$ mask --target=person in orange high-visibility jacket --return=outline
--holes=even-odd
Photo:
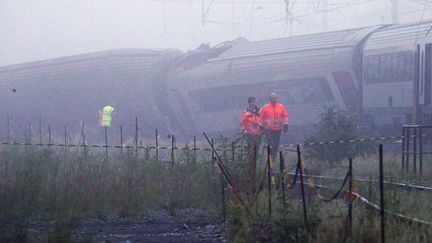
[[[273,161],[277,156],[279,143],[282,130],[283,130],[285,134],[288,130],[288,113],[283,105],[277,102],[277,94],[273,92],[270,95],[270,102],[262,107],[259,113],[260,121],[260,127],[263,131],[267,141],[271,148],[272,155]]]
[[[242,113],[240,121],[240,127],[245,137],[248,142],[248,145],[252,146],[254,145],[258,145],[259,143],[261,132],[259,127],[260,123],[259,116],[259,108],[256,104],[256,98],[254,97],[249,97],[248,100],[248,108]]]

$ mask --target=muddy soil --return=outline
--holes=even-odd
[[[95,219],[82,220],[71,225],[58,222],[28,221],[17,223],[0,223],[2,232],[0,240],[10,242],[119,242],[127,243],[140,242],[227,242],[224,235],[222,225],[214,223],[206,212],[196,209],[185,209],[178,211],[175,215],[171,215],[165,210],[149,211],[146,216],[136,219],[129,219],[114,217],[105,220]]]

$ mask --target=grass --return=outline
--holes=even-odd
[[[62,150],[49,150],[37,147],[12,147],[4,147],[0,160],[0,222],[21,222],[31,219],[60,222],[56,225],[51,241],[62,238],[68,238],[74,223],[82,219],[91,218],[104,219],[111,216],[126,217],[138,217],[146,215],[148,210],[164,208],[175,214],[177,209],[188,208],[198,208],[207,210],[220,219],[221,209],[220,178],[215,169],[208,153],[200,155],[197,161],[193,160],[191,151],[176,152],[176,166],[171,168],[170,163],[152,159],[148,150],[138,158],[130,151],[125,151],[124,156],[114,155],[106,161],[104,153],[77,151],[66,153]],[[347,232],[347,203],[343,200],[337,200],[327,203],[319,200],[306,188],[306,199],[309,228],[304,227],[303,208],[298,186],[286,193],[286,206],[282,203],[280,191],[272,191],[273,217],[268,217],[268,193],[265,186],[251,209],[252,217],[247,217],[245,210],[232,196],[228,203],[228,220],[225,231],[232,242],[267,241],[284,242],[375,242],[380,240],[379,212],[368,208],[356,200],[353,204],[353,224],[352,235]],[[385,186],[386,208],[390,211],[432,222],[431,192],[425,192],[401,190],[390,186]],[[408,223],[386,216],[386,239],[390,242],[421,242],[429,239],[432,234],[432,227]],[[432,169],[430,157],[424,160],[424,176],[420,178],[412,173],[401,173],[399,154],[392,152],[386,152],[384,165],[386,180],[403,181],[419,184],[431,183]],[[240,144],[235,144],[239,148],[233,161],[230,151],[220,154],[229,168],[235,184],[244,196],[250,195],[251,182],[248,173],[245,151]],[[354,158],[354,177],[378,179],[378,155],[373,153],[362,157]],[[343,177],[349,168],[346,161],[339,165],[323,163],[318,160],[308,159],[305,168],[312,174]],[[355,191],[379,205],[379,186],[374,182],[355,182]],[[19,240],[25,238],[25,230],[19,227],[14,232],[0,233],[0,241]],[[261,153],[257,166],[258,175],[255,184],[264,177],[265,156]],[[284,151],[288,169],[296,164],[296,153]],[[315,180],[315,184],[322,184],[337,189],[341,182],[337,181]],[[319,192],[328,196],[334,193],[336,189],[320,189]],[[274,161],[273,168],[278,168],[278,161]],[[233,194],[227,189],[228,196]]]

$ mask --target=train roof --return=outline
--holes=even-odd
[[[409,46],[414,48],[417,43],[425,38],[429,37],[430,39],[432,28],[432,20],[425,21],[403,24],[389,25],[379,29],[373,32],[368,39],[365,46],[365,50],[381,49],[388,48],[403,46]]]
[[[235,45],[233,47],[226,51],[216,58],[209,60],[209,62],[214,62],[251,57],[263,56],[286,53],[298,52],[316,50],[333,49],[337,48],[354,47],[370,32],[371,28],[355,28],[357,29],[352,29],[310,34],[276,39],[248,42]]]
[[[123,69],[126,71],[144,71],[149,69],[162,60],[171,58],[181,54],[180,51],[171,49],[163,50],[139,49],[116,49],[104,51],[89,53],[71,56],[62,57],[40,61],[11,65],[0,67],[0,81],[18,78],[32,77],[32,75],[60,75],[63,73],[84,72],[106,67],[114,67],[117,69]]]

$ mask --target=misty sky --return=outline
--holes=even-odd
[[[202,21],[202,0],[0,0],[0,66],[97,51],[120,48],[176,48],[184,50],[194,49],[201,43],[208,43],[212,45],[241,36],[250,40],[256,40],[276,38],[287,36],[290,32],[285,23],[284,0],[213,0],[204,0],[204,12],[208,10],[204,23]],[[350,28],[386,23],[391,23],[391,0],[327,0],[326,6],[323,0],[291,0],[294,18],[292,31],[294,35],[331,30]],[[400,0],[400,22],[409,22],[432,18],[432,0]],[[322,13],[325,8],[327,17],[327,29],[322,21],[325,17]]]

